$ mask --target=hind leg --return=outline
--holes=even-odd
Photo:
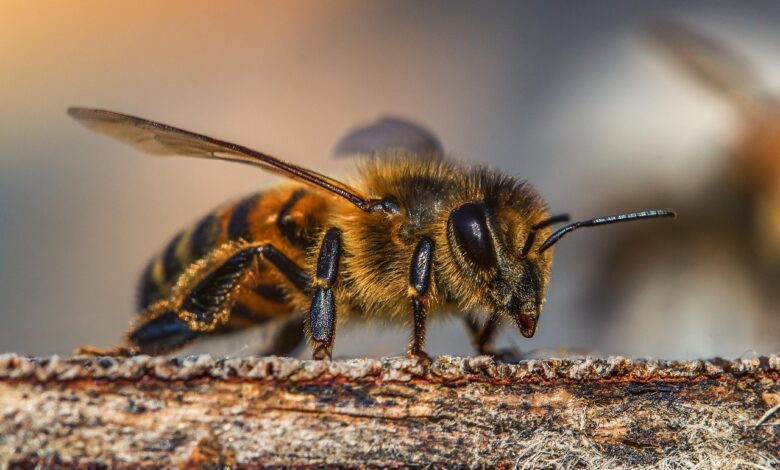
[[[76,354],[109,355],[164,354],[179,349],[202,335],[223,332],[240,290],[250,281],[256,260],[263,258],[275,267],[299,290],[308,290],[309,278],[305,271],[271,244],[240,248],[222,257],[221,264],[204,260],[195,263],[179,281],[170,299],[161,301],[152,306],[131,326],[124,343],[112,348],[101,349],[88,346],[77,349]]]
[[[90,346],[84,346],[76,350],[75,354],[80,355],[107,356],[131,356],[139,354],[159,355],[175,351],[187,345],[203,335],[190,329],[185,322],[169,310],[162,312],[153,318],[151,312],[147,312],[139,321],[137,326],[131,328],[127,342],[110,348],[101,348]],[[268,346],[255,353],[261,356],[288,356],[305,343],[304,322],[303,317],[297,317],[286,321],[279,329]],[[237,328],[219,327],[208,335],[216,335],[227,334],[235,332]],[[138,345],[144,345],[143,349]]]
[[[139,319],[132,324],[126,335],[125,341],[112,347],[106,348],[100,348],[88,345],[75,349],[74,354],[78,355],[123,356],[132,356],[138,354],[161,354],[181,348],[198,337],[199,333],[189,328],[186,323],[177,316],[168,301],[161,301],[154,305],[148,310],[140,315]]]

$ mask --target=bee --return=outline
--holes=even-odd
[[[552,233],[552,225],[568,221],[568,215],[549,216],[541,198],[530,184],[488,168],[464,166],[443,158],[438,145],[430,145],[420,152],[411,152],[404,143],[365,159],[351,185],[248,148],[134,116],[99,109],[69,108],[68,114],[88,127],[152,154],[187,156],[239,162],[263,168],[293,180],[222,206],[174,237],[143,273],[138,294],[138,317],[131,325],[122,344],[106,350],[87,346],[78,352],[94,354],[164,354],[180,348],[199,337],[232,331],[275,318],[289,318],[290,326],[274,352],[289,350],[308,336],[315,359],[331,358],[337,323],[343,319],[376,317],[413,325],[407,354],[424,361],[431,361],[424,349],[427,317],[447,311],[484,312],[487,319],[482,326],[471,324],[472,341],[479,353],[486,353],[503,319],[514,323],[525,338],[534,336],[550,278],[553,245],[577,228],[676,215],[671,210],[649,210],[573,222]],[[373,130],[363,129],[338,147],[360,149]]]
[[[652,347],[667,354],[707,356],[712,355],[739,354],[746,349],[777,350],[780,325],[778,285],[780,281],[780,95],[761,72],[761,64],[755,63],[729,39],[677,20],[666,19],[652,23],[645,33],[646,42],[684,79],[727,106],[734,118],[734,135],[720,150],[710,153],[706,175],[698,185],[687,184],[683,192],[670,187],[660,190],[664,181],[646,181],[650,186],[633,185],[630,194],[610,193],[604,206],[609,207],[616,201],[630,200],[637,205],[653,204],[661,192],[665,200],[687,214],[685,220],[661,230],[626,230],[611,240],[590,280],[581,286],[586,294],[581,312],[590,322],[610,325],[598,331],[614,348],[640,355],[653,354]],[[667,328],[673,318],[674,330]]]

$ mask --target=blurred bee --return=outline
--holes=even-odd
[[[780,323],[777,311],[780,276],[780,101],[747,58],[724,41],[678,22],[667,20],[653,25],[647,36],[662,54],[704,90],[728,104],[739,119],[737,137],[720,161],[712,162],[715,169],[703,186],[694,192],[658,191],[659,182],[653,182],[654,191],[633,187],[632,194],[612,195],[609,200],[625,203],[627,198],[634,204],[653,204],[658,193],[686,215],[685,220],[657,231],[629,230],[610,240],[608,252],[599,257],[599,274],[583,287],[591,300],[582,304],[609,327],[598,330],[616,342],[615,349],[646,355],[653,348],[678,355],[694,356],[741,353],[747,348],[775,351],[778,345],[777,334]]]
[[[390,128],[399,145],[389,145],[362,165],[353,186],[247,148],[144,119],[103,110],[71,108],[69,114],[86,126],[156,155],[179,155],[240,162],[260,167],[295,180],[220,207],[177,235],[143,272],[138,295],[139,318],[131,325],[124,344],[105,350],[86,346],[79,352],[97,354],[162,354],[181,347],[200,336],[231,331],[274,318],[291,318],[291,326],[272,354],[291,350],[307,333],[316,359],[331,357],[337,320],[346,317],[379,317],[413,324],[413,333],[408,350],[410,356],[428,360],[424,347],[427,316],[452,308],[462,312],[483,311],[489,314],[483,326],[470,325],[475,349],[485,354],[502,319],[513,321],[525,337],[534,336],[550,277],[553,244],[577,228],[648,218],[675,216],[670,210],[654,210],[598,218],[570,224],[552,233],[550,226],[568,220],[568,216],[549,216],[539,196],[530,185],[496,171],[462,166],[443,160],[438,142],[424,130],[392,119],[355,132],[339,143],[339,153],[362,152],[377,148],[374,135]]]

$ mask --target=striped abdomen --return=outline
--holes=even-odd
[[[159,255],[150,261],[140,280],[137,308],[140,314],[152,304],[169,296],[179,277],[191,263],[205,256],[214,249],[228,242],[243,239],[251,242],[270,243],[283,252],[298,265],[305,268],[305,253],[312,241],[310,237],[327,210],[325,200],[304,187],[296,186],[284,186],[257,193],[220,207],[208,214],[195,224],[176,235]],[[236,305],[231,312],[231,324],[242,319],[253,321],[291,313],[291,307],[287,301],[287,293],[291,286],[287,280],[272,268],[265,265],[256,275],[254,284],[243,289]]]

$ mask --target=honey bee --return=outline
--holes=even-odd
[[[173,238],[143,272],[138,293],[138,318],[131,325],[123,343],[107,350],[86,346],[78,352],[94,354],[161,354],[174,351],[201,336],[231,331],[276,318],[289,318],[290,326],[272,352],[278,353],[290,350],[307,336],[315,359],[331,358],[337,320],[353,317],[374,317],[412,323],[413,334],[407,350],[410,356],[429,362],[424,348],[427,316],[450,310],[487,313],[484,325],[471,324],[472,339],[478,353],[488,353],[491,342],[503,319],[514,322],[525,337],[534,336],[550,278],[553,244],[577,228],[659,217],[675,217],[671,210],[649,210],[574,222],[552,233],[551,225],[568,221],[568,215],[550,216],[537,192],[527,183],[488,168],[464,166],[444,159],[435,144],[416,154],[404,143],[366,159],[359,168],[358,176],[351,185],[248,148],[134,116],[99,109],[69,108],[68,113],[84,125],[153,154],[189,156],[246,163],[286,176],[292,181],[221,206]],[[348,150],[372,132],[364,128],[339,146]]]

